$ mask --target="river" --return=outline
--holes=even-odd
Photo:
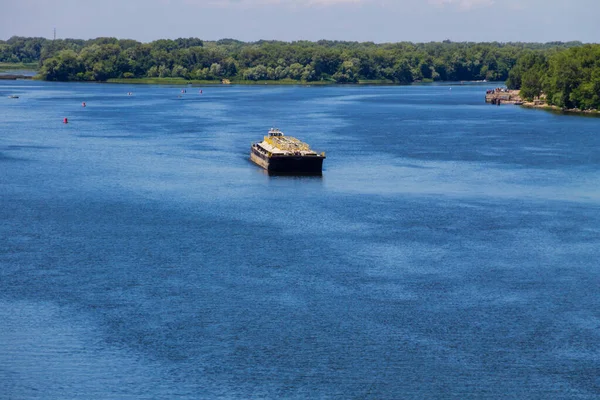
[[[0,399],[416,399],[547,398],[594,399],[600,397],[600,119],[555,114],[512,106],[485,105],[485,85],[348,86],[233,86],[177,87],[18,81],[0,82]],[[327,154],[322,177],[273,177],[248,160],[251,143],[261,139],[274,126]]]

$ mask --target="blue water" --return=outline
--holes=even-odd
[[[552,114],[544,111],[483,104],[486,86],[318,87],[222,86],[190,88],[182,95],[181,87],[0,81],[0,399],[9,399],[513,399],[596,399],[600,392],[600,119]],[[327,153],[323,177],[270,177],[248,160],[249,148],[273,125]]]

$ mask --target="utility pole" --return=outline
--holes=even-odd
[[[53,40],[57,39],[56,38],[56,28],[54,28],[53,33]]]

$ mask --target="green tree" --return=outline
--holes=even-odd
[[[78,80],[77,74],[82,71],[78,60],[77,55],[73,50],[63,50],[58,53],[56,57],[50,58],[42,67],[40,71],[40,75],[43,79],[51,81],[61,81]]]
[[[395,65],[393,69],[392,77],[394,81],[402,84],[407,84],[413,82],[413,75],[408,61],[403,59],[398,61]]]
[[[520,96],[525,99],[530,101],[538,97],[542,94],[543,84],[543,77],[542,72],[538,69],[531,69],[522,73],[521,83]]]
[[[150,77],[158,77],[159,73],[158,72],[158,68],[155,64],[154,66],[150,67],[147,72],[147,76]]]
[[[174,77],[185,77],[187,74],[187,69],[180,65],[174,65],[171,72],[171,76]]]
[[[222,68],[220,64],[218,63],[212,63],[209,70],[210,75],[216,78],[220,77],[221,76]]]
[[[164,77],[170,76],[171,73],[170,68],[163,64],[161,64],[158,68],[158,73],[159,77],[163,78]]]

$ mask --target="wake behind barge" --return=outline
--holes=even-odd
[[[262,167],[270,173],[280,174],[301,175],[322,175],[322,167],[323,161],[326,157],[324,152],[318,153],[310,149],[309,145],[301,141],[294,137],[286,136],[279,129],[271,128],[262,142],[252,144],[250,156],[251,161]]]

